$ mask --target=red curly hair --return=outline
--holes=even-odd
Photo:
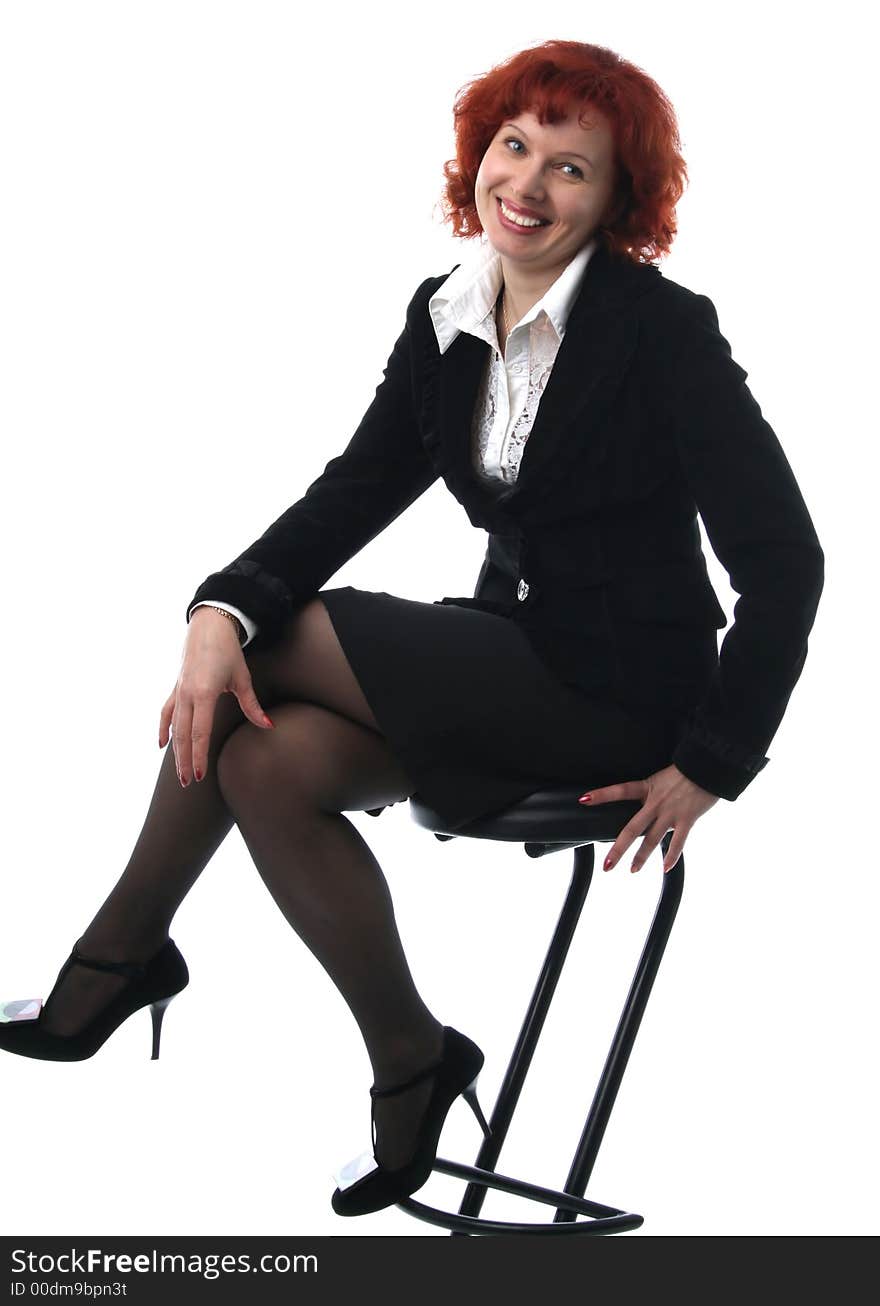
[[[475,180],[483,157],[502,122],[522,112],[532,111],[541,123],[554,125],[576,114],[583,120],[590,106],[599,110],[607,119],[615,141],[617,217],[595,234],[611,251],[638,263],[656,262],[669,252],[677,230],[675,209],[688,177],[680,146],[677,118],[671,103],[657,83],[635,65],[604,46],[553,39],[517,53],[459,90],[454,107],[456,157],[443,165],[446,182],[440,202],[444,222],[451,222],[456,237],[473,238],[483,231],[474,200]]]

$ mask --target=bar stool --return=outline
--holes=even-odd
[[[432,1170],[469,1181],[457,1214],[430,1206],[409,1197],[396,1204],[414,1217],[450,1230],[452,1236],[515,1234],[550,1235],[606,1235],[641,1227],[643,1216],[587,1199],[584,1195],[680,901],[684,875],[683,853],[672,870],[662,874],[662,891],[563,1190],[548,1189],[501,1173],[495,1169],[591,882],[596,841],[612,843],[641,806],[637,801],[621,801],[586,810],[576,800],[582,790],[566,787],[537,791],[498,814],[479,819],[450,833],[442,817],[414,793],[409,800],[411,818],[442,840],[458,837],[523,843],[528,856],[537,858],[562,849],[574,849],[574,866],[570,885],[489,1122],[491,1135],[483,1140],[474,1167],[437,1157]],[[533,1223],[493,1220],[478,1217],[488,1188],[494,1188],[554,1207],[553,1221]],[[665,856],[673,833],[668,830],[661,842]]]

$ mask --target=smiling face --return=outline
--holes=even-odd
[[[531,112],[520,113],[501,124],[482,159],[475,183],[475,204],[485,235],[504,260],[535,273],[557,269],[568,263],[613,212],[615,175],[613,135],[606,119],[589,105],[582,114],[589,124],[582,127],[574,115],[563,123],[542,125]],[[519,228],[506,219],[499,200],[518,213],[546,219],[545,226]]]

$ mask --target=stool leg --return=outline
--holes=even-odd
[[[583,1198],[632,1048],[677,911],[683,887],[684,857],[682,853],[673,870],[662,875],[663,885],[650,930],[631,985],[574,1159],[562,1191]],[[554,1213],[554,1223],[576,1220],[576,1213],[560,1208]],[[661,840],[664,856],[667,851],[672,835],[670,830]]]
[[[571,943],[591,881],[594,862],[594,845],[590,843],[574,849],[574,867],[570,884],[559,918],[489,1122],[492,1135],[483,1141],[475,1163],[478,1168],[494,1171],[527,1072]],[[468,1183],[459,1208],[459,1214],[473,1216],[478,1215],[486,1195],[486,1186],[478,1183]],[[453,1232],[451,1236],[472,1236],[468,1234]]]

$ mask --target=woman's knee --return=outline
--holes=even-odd
[[[377,733],[317,704],[296,701],[274,707],[275,729],[264,729],[246,720],[228,737],[217,758],[217,781],[226,801],[233,807],[269,794],[278,800],[280,786],[286,801],[299,803],[328,812],[361,810],[403,800],[413,787],[383,739]]]
[[[216,760],[217,783],[225,800],[230,803],[245,799],[249,793],[259,793],[270,781],[273,769],[277,775],[279,756],[277,736],[281,723],[281,711],[273,704],[273,728],[265,728],[256,725],[241,714],[241,721],[228,734],[220,747]]]

